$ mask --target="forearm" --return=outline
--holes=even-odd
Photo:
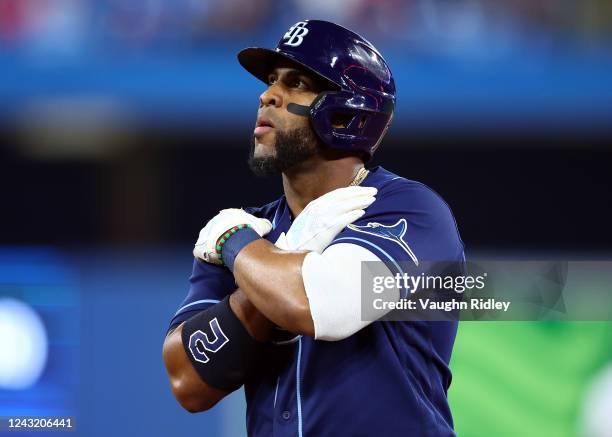
[[[259,311],[256,306],[251,303],[243,290],[239,288],[230,297],[230,306],[238,318],[252,337],[258,341],[265,342],[270,340],[273,330],[274,324]]]
[[[163,350],[164,361],[174,395],[181,405],[190,412],[197,412],[207,410],[232,391],[219,389],[208,384],[196,371],[191,361],[188,357],[182,338],[184,322],[168,335],[165,340]],[[273,324],[268,320],[251,304],[242,291],[238,289],[230,297],[230,307],[249,334],[258,341],[262,342],[270,340]]]
[[[181,340],[183,324],[181,324],[165,338],[163,349],[163,356],[164,362],[173,393],[178,402],[188,411],[193,413],[207,410],[213,407],[217,402],[231,392],[220,390],[211,386],[202,380],[196,372],[188,358]]]
[[[314,329],[308,301],[304,287],[301,270],[302,264],[307,252],[291,252],[280,250],[266,240],[262,239],[253,242],[242,249],[236,258],[234,266],[234,276],[238,284],[253,305],[268,319],[282,328],[295,333],[314,336]]]

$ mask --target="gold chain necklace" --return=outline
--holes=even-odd
[[[360,185],[367,176],[369,174],[369,170],[365,169],[365,167],[361,167],[363,168],[360,168],[355,177],[349,185],[350,186],[356,186]]]

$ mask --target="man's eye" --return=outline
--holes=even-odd
[[[305,82],[303,80],[299,79],[294,79],[292,83],[292,86],[296,88],[303,88],[307,86]]]

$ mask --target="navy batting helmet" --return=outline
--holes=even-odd
[[[341,26],[330,22],[315,20],[305,20],[292,25],[278,43],[275,49],[247,48],[238,53],[238,60],[245,69],[266,83],[271,69],[279,59],[288,59],[295,62],[330,85],[330,90],[320,93],[309,107],[291,104],[290,111],[309,116],[314,130],[324,143],[335,149],[365,152],[368,158],[375,152],[390,124],[395,106],[395,84],[389,67],[377,49],[363,37]],[[332,122],[339,118],[346,121],[340,128]]]

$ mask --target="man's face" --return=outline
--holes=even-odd
[[[268,88],[261,95],[256,125],[253,135],[253,145],[249,159],[249,164],[254,173],[258,175],[268,175],[282,172],[313,156],[318,152],[319,142],[317,137],[310,125],[308,117],[297,115],[287,111],[287,104],[292,103],[309,106],[322,89],[322,85],[311,75],[288,62],[278,63],[268,76]]]

